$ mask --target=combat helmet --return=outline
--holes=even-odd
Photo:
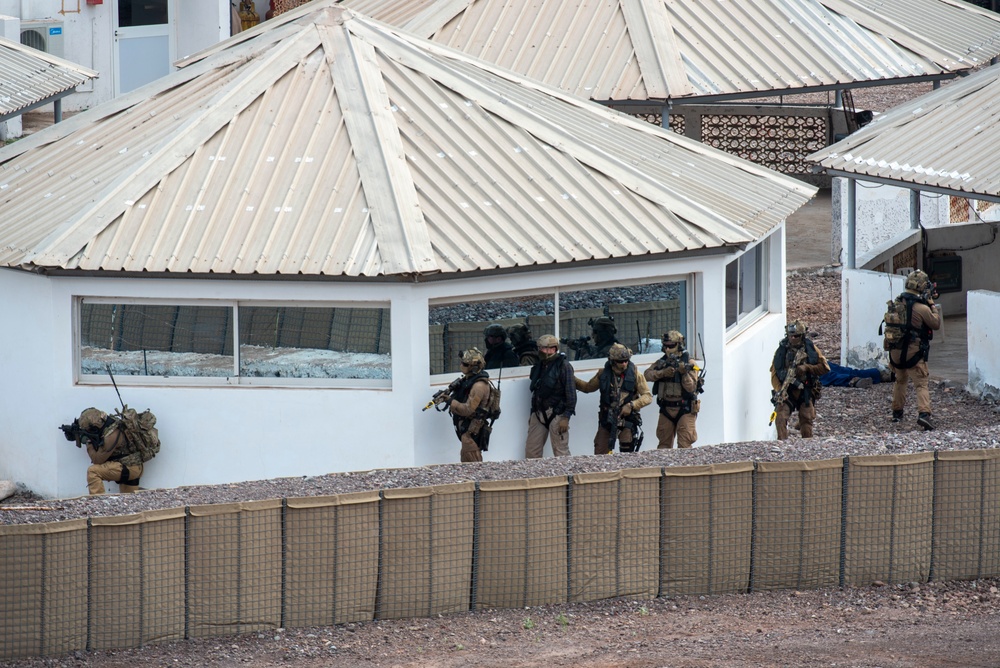
[[[96,408],[91,407],[83,411],[78,419],[78,423],[81,430],[87,432],[98,433],[103,430],[107,417],[106,413]]]
[[[927,291],[931,286],[931,282],[927,274],[923,271],[918,269],[910,273],[907,277],[905,285],[905,289],[918,294]]]
[[[507,329],[507,334],[512,344],[515,346],[523,345],[531,341],[531,334],[530,330],[526,324],[520,323],[512,326]]]
[[[615,343],[610,348],[608,354],[609,360],[613,362],[628,362],[632,355],[632,351],[625,346],[619,343]]]
[[[507,332],[502,325],[496,323],[492,323],[485,328],[483,334],[484,338],[488,339],[492,337],[496,337],[506,341],[507,337]]]
[[[477,373],[483,370],[485,366],[485,360],[481,351],[474,347],[473,347],[463,352],[461,359],[462,365],[468,367],[468,373]]]
[[[588,321],[588,323],[594,331],[601,330],[608,330],[612,334],[617,334],[617,329],[614,323],[614,318],[607,316],[600,316],[602,317],[593,318]]]
[[[676,330],[671,330],[663,334],[662,339],[662,352],[669,352],[668,344],[676,344],[677,352],[679,352],[683,350],[685,346],[685,342],[684,335],[680,332]]]

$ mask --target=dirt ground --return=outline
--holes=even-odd
[[[763,592],[752,594],[663,598],[650,601],[611,601],[510,610],[491,610],[425,619],[395,620],[317,628],[271,631],[238,636],[156,644],[132,650],[99,651],[4,664],[21,668],[41,666],[243,666],[258,668],[293,665],[308,668],[331,666],[527,668],[545,666],[655,668],[660,666],[734,668],[777,666],[837,666],[895,668],[958,666],[983,667],[1000,665],[1000,596],[996,580],[943,583],[886,585],[837,590]]]

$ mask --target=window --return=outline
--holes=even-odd
[[[765,240],[747,251],[737,259],[729,263],[726,268],[726,323],[727,331],[734,331],[741,328],[764,313],[767,307],[766,296],[768,286],[766,278],[767,274],[769,241]]]
[[[430,374],[459,373],[459,357],[462,351],[474,345],[485,352],[484,329],[495,322],[508,330],[515,325],[526,325],[533,340],[542,334],[554,334],[561,339],[561,350],[571,359],[603,359],[610,344],[606,338],[608,332],[616,340],[631,348],[636,354],[659,353],[662,334],[673,328],[687,334],[687,280],[661,282],[581,290],[577,289],[482,300],[431,304],[429,314]],[[558,309],[559,318],[556,326],[555,314]]]
[[[84,299],[80,305],[80,376],[104,376],[109,367],[116,376],[224,378],[237,383],[275,382],[279,379],[391,379],[389,308],[384,307],[288,306],[245,304],[192,304],[138,303]]]

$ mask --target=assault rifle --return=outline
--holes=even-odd
[[[458,388],[464,376],[460,376],[450,383],[447,388],[438,391],[433,395],[431,400],[422,409],[423,412],[433,407],[440,412],[442,412],[447,409],[440,406],[451,401],[451,396]]]
[[[559,339],[561,343],[575,352],[574,359],[586,359],[593,356],[593,348],[589,343],[591,336],[583,336],[575,339],[563,338]]]
[[[100,431],[88,432],[82,429],[79,425],[79,419],[77,418],[70,424],[64,424],[59,427],[63,432],[65,438],[70,442],[74,442],[79,449],[81,446],[81,439],[85,438],[94,443],[98,443],[102,440]],[[127,407],[124,403],[111,370],[110,364],[106,364],[106,370],[111,380],[119,400],[122,404],[122,408],[124,411]]]
[[[771,414],[768,426],[773,425],[776,419],[777,408],[787,399],[788,390],[797,384],[801,385],[796,376],[795,368],[807,360],[808,357],[804,346],[796,352],[793,362],[786,370],[786,374],[783,383],[777,391],[773,391],[771,401],[774,408]]]

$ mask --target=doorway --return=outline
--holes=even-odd
[[[117,0],[114,4],[114,48],[116,65],[114,83],[116,96],[129,92],[169,73],[174,59],[172,38],[170,28],[170,14],[173,0]]]

